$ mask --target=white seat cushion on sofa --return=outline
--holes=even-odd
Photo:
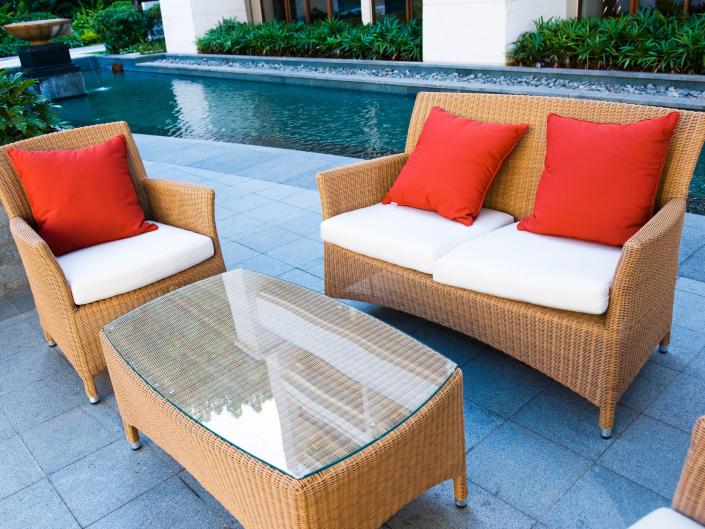
[[[703,529],[703,526],[670,508],[659,508],[645,516],[629,528],[631,529]]]
[[[458,245],[503,226],[513,222],[513,217],[508,214],[488,209],[483,209],[471,227],[445,218],[434,212],[404,206],[376,204],[371,206],[344,213],[325,220],[321,225],[321,237],[324,241],[361,254],[429,274],[433,272],[433,264],[436,259]]]
[[[607,309],[610,289],[622,248],[565,238],[540,235],[518,230],[515,223],[458,246],[436,261],[433,274],[435,280],[441,283],[506,298],[554,308],[593,314],[603,314]]]
[[[69,284],[76,304],[83,305],[135,290],[180,272],[206,260],[214,255],[214,247],[211,239],[206,236],[178,228],[155,222],[159,229],[132,237],[109,242],[71,252],[57,258]]]

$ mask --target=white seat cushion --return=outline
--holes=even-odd
[[[214,247],[211,239],[206,236],[156,222],[160,229],[132,237],[109,242],[75,251],[56,258],[69,283],[76,305],[83,305],[135,290],[180,272],[206,260],[214,255]]]
[[[621,252],[620,248],[566,238],[540,235],[518,230],[515,223],[456,247],[435,262],[433,275],[435,280],[441,283],[511,299],[554,308],[593,314],[603,314],[608,306],[610,288]]]
[[[703,526],[670,508],[659,508],[645,516],[629,528],[631,529],[703,529]]]
[[[344,213],[328,219],[321,224],[321,236],[324,241],[361,254],[429,274],[433,272],[433,264],[435,260],[453,248],[467,241],[513,222],[513,217],[505,213],[483,208],[471,227],[445,218],[434,212],[404,206],[376,204],[368,207]]]

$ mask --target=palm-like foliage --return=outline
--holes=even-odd
[[[417,61],[421,59],[421,27],[417,21],[403,23],[392,17],[388,17],[374,25],[354,25],[338,19],[317,21],[309,25],[298,22],[291,23],[273,22],[256,25],[238,22],[234,20],[225,20],[217,27],[209,31],[197,41],[198,51],[202,53],[247,55],[315,57]]]
[[[510,62],[520,65],[534,65],[541,62],[547,66],[583,68],[635,70],[642,71],[686,73],[705,73],[705,14],[685,16],[681,14],[666,15],[653,9],[648,9],[632,15],[604,18],[590,18],[566,20],[553,19],[536,21],[534,31],[521,34],[509,55]]]

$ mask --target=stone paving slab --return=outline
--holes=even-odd
[[[608,442],[597,436],[597,408],[544,376],[477,341],[427,321],[386,308],[358,302],[349,303],[419,339],[461,365],[465,376],[465,410],[471,504],[467,510],[455,509],[449,483],[433,488],[392,517],[383,529],[465,528],[528,529],[624,529],[651,509],[669,504],[680,472],[694,418],[705,411],[705,283],[682,273],[705,244],[705,218],[687,215],[683,246],[693,250],[683,259],[677,289],[671,351],[664,356],[656,351],[619,404],[615,434]],[[181,529],[243,528],[184,470],[150,441],[138,452],[131,451],[123,437],[119,414],[106,373],[96,380],[103,400],[96,405],[87,404],[79,381],[58,349],[45,346],[31,298],[27,293],[9,301],[10,307],[0,317],[0,527],[46,529],[131,529],[137,527]],[[296,183],[248,177],[229,163],[239,151],[247,154],[251,169],[271,170],[287,160],[304,158],[306,153],[288,153],[279,149],[221,144],[222,154],[208,142],[137,135],[149,176],[202,183],[216,189],[217,222],[228,269],[241,266],[323,291],[322,247],[318,233],[320,208],[315,187],[316,166],[349,163],[350,159],[312,155]],[[175,163],[178,155],[189,164]]]

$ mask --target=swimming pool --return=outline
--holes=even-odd
[[[115,75],[105,69],[83,72],[89,96],[61,101],[59,112],[62,118],[76,126],[120,120],[126,120],[134,132],[150,134],[225,141],[279,147],[364,158],[370,158],[403,150],[414,97],[396,94],[386,94],[223,79],[130,72]],[[691,188],[690,209],[705,214],[705,157],[701,156]]]

